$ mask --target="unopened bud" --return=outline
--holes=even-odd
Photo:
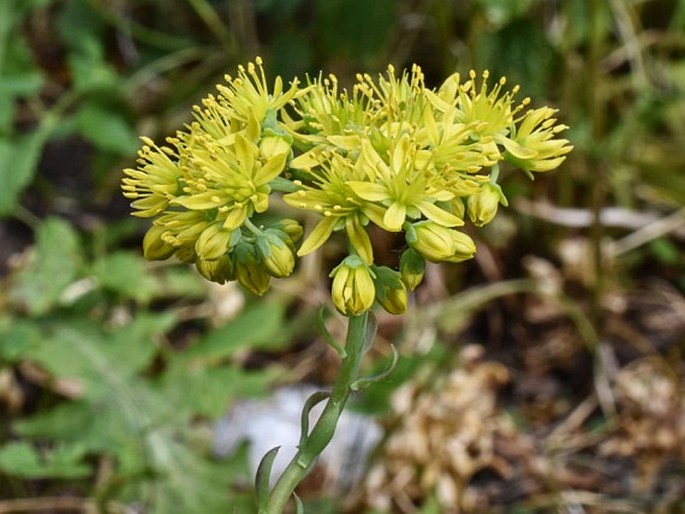
[[[296,220],[285,218],[276,223],[266,230],[268,232],[272,230],[277,231],[276,234],[280,237],[294,250],[294,245],[302,238],[304,230],[301,224]]]
[[[261,296],[268,290],[271,278],[264,268],[259,260],[254,246],[242,243],[235,248],[234,253],[235,275],[240,284],[248,290],[257,295]]]
[[[503,194],[499,185],[489,182],[481,186],[481,190],[476,194],[469,196],[467,202],[467,208],[468,216],[475,225],[480,227],[491,222],[497,213],[499,203],[506,205],[506,199]]]
[[[374,283],[376,290],[376,300],[388,313],[396,315],[404,313],[406,309],[408,297],[406,288],[401,278],[400,273],[385,266],[373,266],[372,270],[375,275]]]
[[[195,264],[198,271],[203,277],[210,281],[222,284],[230,281],[235,280],[235,267],[229,255],[223,255],[222,257],[212,260],[197,259]]]
[[[166,242],[160,237],[167,229],[153,224],[143,237],[143,247],[144,257],[149,260],[166,260],[175,252],[176,248]]]
[[[408,289],[412,292],[421,282],[425,274],[425,259],[417,252],[411,248],[404,251],[400,259],[400,272],[402,280]]]
[[[375,288],[370,268],[357,255],[349,256],[337,267],[332,271],[333,280],[331,292],[332,299],[336,307],[343,315],[350,316],[360,315],[372,307],[375,297]]]
[[[224,229],[221,223],[214,223],[204,229],[195,242],[195,251],[199,259],[208,260],[214,260],[226,254],[229,249],[229,242],[233,231]]]
[[[266,231],[264,235],[258,238],[256,246],[258,250],[263,265],[266,271],[271,275],[277,278],[287,277],[291,274],[294,268],[295,261],[293,252],[283,240],[272,232]]]
[[[428,260],[434,262],[460,262],[472,258],[476,251],[475,244],[469,236],[457,230],[444,227],[430,221],[415,223],[412,231],[407,233],[407,241],[410,246]]]

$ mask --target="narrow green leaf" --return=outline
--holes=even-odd
[[[328,392],[318,391],[309,396],[304,405],[301,416],[301,434],[298,446],[302,446],[309,435],[309,417],[312,409],[321,402],[329,398],[330,394]]]
[[[304,514],[304,506],[301,499],[299,497],[296,493],[293,493],[293,495],[296,507],[296,514]]]
[[[350,385],[350,390],[357,391],[371,384],[382,380],[388,377],[395,369],[399,360],[399,353],[396,348],[395,345],[391,344],[392,354],[390,361],[384,370],[377,374],[367,377],[363,377],[356,380]]]
[[[276,457],[280,449],[278,445],[265,454],[260,463],[257,470],[255,484],[258,507],[260,512],[267,508],[270,494],[270,480],[272,467]]]
[[[328,307],[323,303],[317,311],[317,316],[316,321],[318,330],[323,337],[327,344],[333,348],[341,359],[345,358],[347,354],[343,346],[331,335],[326,326],[324,317]]]

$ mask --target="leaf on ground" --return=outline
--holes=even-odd
[[[267,302],[261,302],[249,308],[238,317],[230,321],[225,325],[210,332],[190,347],[186,353],[187,357],[195,359],[217,360],[224,359],[233,355],[238,351],[245,348],[262,349],[276,349],[283,348],[288,342],[284,328],[284,305]]]
[[[16,477],[34,479],[54,478],[73,479],[88,476],[91,472],[90,466],[84,463],[85,449],[81,444],[63,444],[49,450],[39,452],[29,442],[21,441],[19,442],[12,442],[0,447],[0,468],[3,472]]]
[[[59,303],[60,298],[66,288],[76,279],[81,263],[82,257],[79,239],[77,234],[69,223],[58,218],[48,218],[39,227],[37,231],[37,238],[35,260],[21,273],[17,287],[11,291],[10,296],[14,301],[24,304],[31,314],[37,315],[44,314],[55,305]]]
[[[0,182],[2,186],[0,190],[0,215],[8,215],[14,211],[20,194],[33,178],[43,147],[47,139],[47,130],[38,129],[27,134],[6,139],[0,140]]]
[[[154,280],[146,270],[143,263],[142,256],[129,252],[120,251],[109,254],[99,259],[94,263],[92,271],[99,284],[103,287],[119,294],[124,298],[132,298],[140,302],[149,300],[154,293]]]

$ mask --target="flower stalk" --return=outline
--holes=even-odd
[[[317,458],[329,443],[334,434],[336,426],[352,390],[353,385],[359,377],[360,366],[367,340],[374,335],[369,335],[369,313],[365,311],[362,315],[349,317],[345,347],[345,353],[338,376],[323,411],[311,431],[307,434],[303,433],[299,447],[297,452],[277,481],[269,496],[266,506],[258,511],[258,514],[282,514],[296,487],[311,470]],[[305,423],[302,428],[307,428]],[[309,412],[305,412],[305,418]]]

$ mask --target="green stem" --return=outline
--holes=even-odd
[[[259,514],[282,514],[289,499],[292,495],[296,487],[312,468],[316,459],[332,439],[335,429],[351,391],[351,385],[358,377],[367,332],[368,312],[361,315],[349,318],[345,349],[346,357],[342,360],[340,372],[322,413],[311,432],[305,438],[298,451],[282,474],[271,492],[270,498],[266,509],[260,510]]]

